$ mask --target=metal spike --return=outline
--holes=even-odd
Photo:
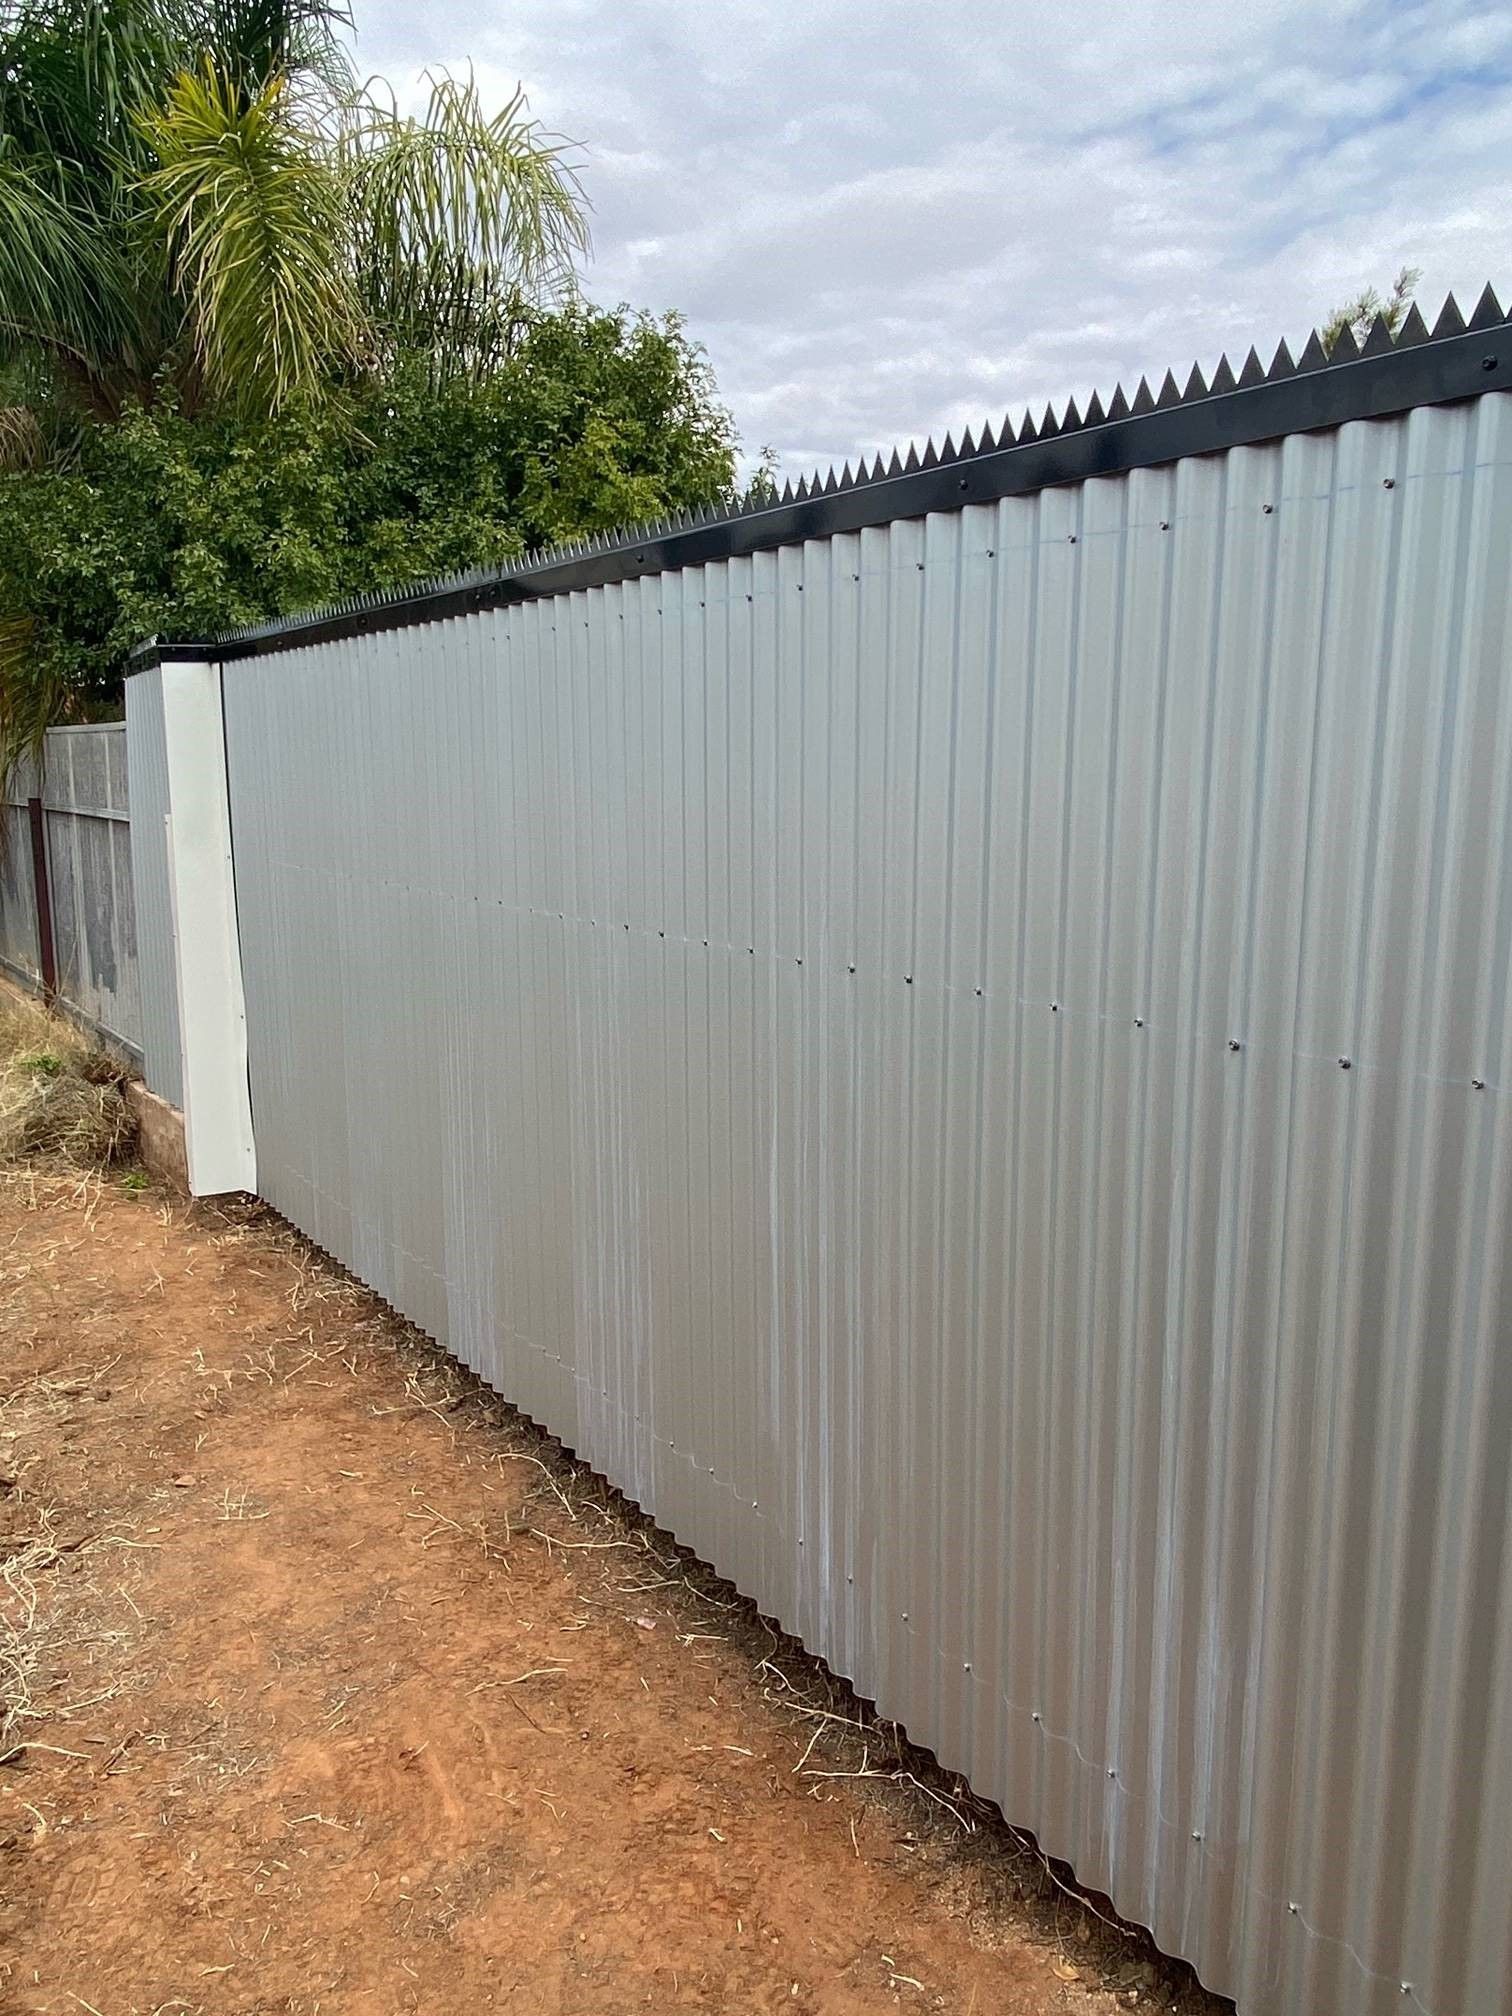
[[[900,459],[899,453],[896,447],[892,451],[891,458],[887,470],[888,478],[896,478],[904,473],[904,466]]]
[[[1225,352],[1221,357],[1213,375],[1209,389],[1214,394],[1233,392],[1238,383]]]
[[[1032,444],[1040,437],[1032,411],[1026,407],[1023,422],[1017,437],[1017,445],[1022,447]]]
[[[979,456],[995,452],[999,445],[999,441],[994,429],[989,421],[983,428],[976,444],[975,452]]]
[[[1265,382],[1265,370],[1258,352],[1252,344],[1248,351],[1238,379],[1239,388],[1247,389]]]
[[[1468,329],[1473,331],[1501,325],[1506,318],[1492,286],[1488,281],[1468,321]]]
[[[838,486],[836,475],[831,464],[827,478],[823,484],[821,494],[832,494],[837,490]]]
[[[921,468],[926,469],[938,466],[940,458],[931,437],[926,441],[926,448],[920,464]]]
[[[1111,422],[1121,421],[1129,417],[1129,403],[1120,382],[1116,387],[1108,408],[1107,418]]]
[[[921,466],[915,443],[910,441],[907,454],[903,466],[903,474],[909,474],[916,473]]]
[[[1447,297],[1432,331],[1433,340],[1465,333],[1465,322],[1452,291]]]
[[[1061,432],[1066,433],[1080,430],[1083,424],[1080,411],[1073,397],[1067,404],[1061,425]]]
[[[1183,395],[1184,402],[1207,396],[1208,389],[1199,364],[1194,361]]]
[[[1047,403],[1040,421],[1038,431],[1040,440],[1052,438],[1062,430],[1052,405]]]
[[[1295,375],[1297,368],[1285,338],[1279,344],[1267,374],[1268,381]]]
[[[1319,332],[1315,328],[1310,334],[1307,342],[1297,362],[1297,370],[1299,374],[1326,367],[1329,361],[1328,353],[1324,350]]]
[[[783,505],[788,505],[794,501],[791,480],[786,480],[779,502]]]
[[[969,426],[963,433],[958,451],[959,459],[966,459],[975,455],[978,451]]]
[[[1142,375],[1130,408],[1131,415],[1138,416],[1154,410],[1156,403],[1146,377]]]
[[[1158,410],[1179,404],[1182,396],[1172,371],[1168,369],[1163,379],[1155,402]]]
[[[1361,349],[1361,356],[1372,356],[1391,351],[1394,347],[1390,330],[1383,316],[1378,313],[1372,323]]]
[[[1094,390],[1087,408],[1083,424],[1088,427],[1104,425],[1107,417],[1099,394]]]
[[[1346,325],[1338,334],[1329,353],[1329,364],[1340,364],[1357,360],[1360,354],[1359,346],[1350,327]]]

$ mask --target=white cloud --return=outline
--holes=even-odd
[[[966,0],[775,0],[741,9],[704,0],[517,0],[483,22],[452,0],[416,10],[395,0],[359,0],[360,60],[403,83],[425,66],[473,64],[492,96],[523,80],[542,120],[583,143],[596,250],[585,284],[595,298],[686,311],[750,446],[775,445],[789,473],[1038,403],[1206,359],[1300,335],[1336,301],[1410,263],[1423,267],[1423,299],[1512,284],[1512,6],[1251,0],[1242,8]]]

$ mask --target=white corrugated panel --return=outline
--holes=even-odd
[[[1512,939],[1512,399],[1500,395],[499,611],[225,666],[226,724],[260,1184],[274,1205],[667,1523],[1004,1809],[1255,2016],[1501,2009],[1512,1964],[1512,1451],[1508,978]]]

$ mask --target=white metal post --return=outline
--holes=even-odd
[[[168,797],[166,832],[180,1030],[186,1150],[191,1194],[208,1195],[256,1188],[256,1165],[248,1078],[245,1009],[235,900],[220,666],[205,662],[163,664],[161,672]]]

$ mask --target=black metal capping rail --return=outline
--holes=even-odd
[[[1083,414],[1074,401],[1013,425],[914,451],[786,485],[778,499],[708,508],[550,549],[515,568],[427,582],[202,638],[151,639],[134,654],[132,670],[175,661],[240,659],[438,620],[698,565],[1189,457],[1512,389],[1512,321],[1488,283],[1467,321],[1451,293],[1431,329],[1414,305],[1394,336],[1379,316],[1361,345],[1346,331],[1327,353],[1316,330],[1295,358],[1283,339],[1267,369],[1252,346],[1237,374],[1225,355],[1207,380],[1195,362],[1183,387],[1169,370],[1155,392],[1143,377],[1131,399],[1119,385],[1106,403],[1094,392]]]

